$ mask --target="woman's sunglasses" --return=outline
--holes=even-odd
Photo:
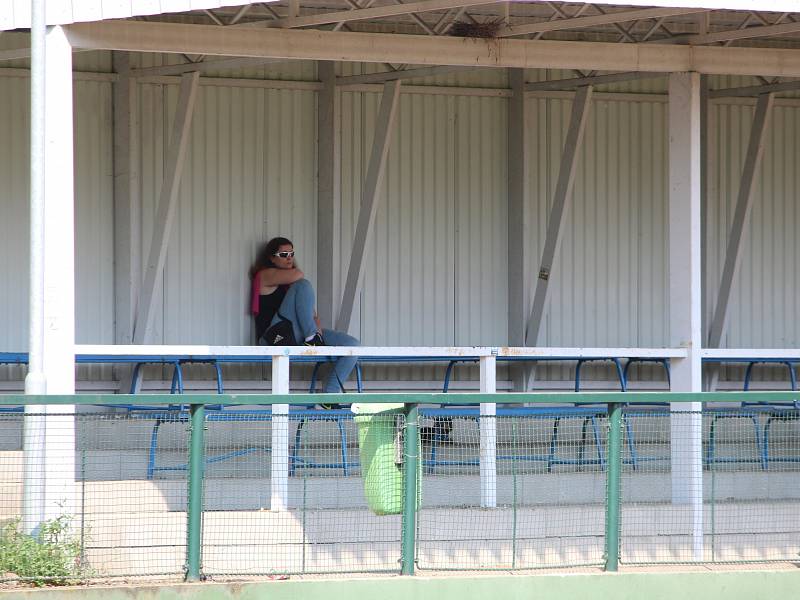
[[[281,252],[277,252],[273,255],[280,258],[293,258],[295,255],[295,251],[283,251]]]

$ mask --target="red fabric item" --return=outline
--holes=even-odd
[[[259,315],[260,307],[260,271],[254,275],[252,282],[251,291],[251,313],[255,316]]]

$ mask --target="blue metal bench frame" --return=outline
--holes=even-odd
[[[497,454],[497,461],[512,460],[531,462],[545,462],[550,473],[554,465],[599,465],[605,470],[605,458],[597,419],[607,414],[592,407],[575,406],[563,407],[497,407],[496,417],[514,416],[541,419],[555,419],[547,454],[511,455]],[[559,458],[557,454],[558,444],[558,429],[556,423],[564,417],[583,418],[582,439],[577,458]],[[435,408],[433,409],[421,409],[421,415],[429,417],[466,418],[478,420],[480,416],[479,409],[473,408]],[[479,464],[479,459],[461,460],[443,460],[436,457],[437,441],[435,435],[431,439],[430,459],[423,459],[423,464],[429,474],[437,466],[474,466]],[[596,458],[584,458],[587,433],[586,423],[591,423],[596,452]]]
[[[336,410],[326,411],[304,408],[290,409],[289,420],[298,420],[298,427],[295,434],[295,443],[289,454],[289,474],[294,475],[297,468],[342,469],[345,476],[349,475],[350,471],[360,463],[348,459],[348,445],[344,424],[344,420],[352,420],[353,414],[348,410]],[[341,462],[320,463],[301,456],[302,448],[301,431],[306,421],[334,420],[339,428],[341,447]],[[156,472],[188,470],[186,464],[159,466],[156,462],[158,434],[161,425],[167,423],[187,423],[190,417],[187,406],[176,405],[168,409],[137,407],[129,412],[132,418],[150,420],[154,418],[155,422],[150,438],[146,476],[148,480],[152,480]],[[213,422],[247,422],[260,421],[269,422],[273,419],[271,410],[251,409],[226,409],[220,405],[215,411],[206,413],[206,420]],[[259,452],[270,453],[271,448],[252,446],[206,458],[206,464],[211,464]]]
[[[757,448],[760,457],[759,461],[763,470],[769,469],[769,462],[800,462],[800,457],[784,457],[772,459],[769,454],[769,437],[772,421],[788,421],[797,419],[800,415],[797,411],[800,407],[800,403],[796,402],[792,405],[761,402],[742,402],[741,407],[746,411],[738,415],[724,414],[718,414],[713,417],[710,429],[709,445],[707,450],[706,461],[709,465],[719,462],[743,462],[735,457],[716,457],[714,440],[716,421],[723,418],[747,418],[752,421]],[[790,387],[791,391],[797,391],[797,380],[795,365],[800,363],[800,359],[788,358],[728,357],[723,358],[711,357],[703,357],[703,363],[729,364],[747,364],[742,391],[750,391],[750,387],[753,368],[758,364],[779,365],[785,365],[788,370]],[[760,417],[766,415],[766,421],[762,430],[760,426]]]
[[[640,363],[654,363],[662,365],[665,369],[668,385],[671,379],[669,359],[656,357],[651,358],[639,357],[629,357],[623,368],[621,361],[626,360],[619,357],[604,357],[600,356],[579,358],[571,357],[532,357],[517,356],[513,357],[498,357],[497,361],[512,362],[551,362],[576,361],[574,392],[579,392],[581,385],[581,367],[588,362],[612,362],[615,367],[621,391],[626,393],[628,386],[628,372],[631,364]],[[632,429],[627,418],[623,412],[623,420],[625,432],[625,438],[628,445],[630,457],[629,462],[635,470],[638,469],[639,458],[637,453]],[[443,389],[444,394],[448,392],[453,368],[458,362],[478,362],[478,358],[466,358],[450,359],[445,374]],[[596,418],[583,415],[582,428],[585,432],[587,422],[591,422],[595,439],[599,439],[599,434],[597,430]],[[556,415],[553,425],[552,445],[556,445],[561,417]],[[435,457],[436,443],[442,441],[439,436],[433,435],[432,440],[432,457]],[[567,415],[563,418],[575,418],[579,415]],[[646,460],[660,460],[653,457]],[[581,446],[581,455],[584,450]],[[547,470],[550,471],[550,463]]]
[[[292,473],[300,466],[318,468],[341,468],[346,476],[353,465],[347,458],[347,443],[344,425],[339,417],[330,411],[318,415],[311,410],[301,414],[295,436],[295,451],[290,456],[290,469]],[[143,365],[153,364],[172,365],[173,371],[169,394],[184,394],[183,366],[189,364],[211,364],[215,370],[217,393],[224,394],[224,388],[221,363],[272,363],[271,356],[205,356],[183,355],[172,356],[154,355],[112,355],[78,354],[75,358],[76,364],[134,364],[129,394],[135,394]],[[342,442],[342,463],[320,464],[300,457],[303,427],[308,419],[334,420],[337,424]],[[156,464],[156,454],[159,431],[163,423],[172,422],[176,419],[182,421],[188,419],[187,405],[177,404],[159,408],[132,404],[113,406],[125,409],[135,418],[156,419],[151,432],[147,466],[147,479],[152,479],[157,471],[181,470],[186,466],[170,467],[161,467]],[[315,363],[309,390],[314,391],[318,367],[322,364],[329,362],[336,357],[315,356],[291,357],[294,363]],[[0,363],[11,364],[28,364],[28,353],[2,353],[0,355]],[[209,463],[217,462],[249,453],[254,450],[243,450],[210,458]],[[357,392],[362,392],[362,378],[360,364],[356,363]],[[0,413],[22,412],[25,407],[0,407]],[[224,418],[230,420],[236,417],[227,411]],[[206,408],[220,410],[222,405],[213,405]],[[247,416],[251,418],[260,411],[249,411]],[[212,420],[220,418],[213,413]],[[342,392],[346,391],[341,381]]]

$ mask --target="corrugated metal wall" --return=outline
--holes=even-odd
[[[182,343],[251,344],[251,320],[246,312],[249,283],[246,272],[260,242],[278,234],[292,238],[298,249],[298,261],[308,277],[315,280],[316,191],[315,100],[313,92],[203,86],[199,88],[173,232],[164,273],[162,310],[158,314],[151,342],[173,344]],[[142,248],[150,248],[154,215],[163,175],[162,171],[177,95],[176,86],[142,85],[140,97],[143,231]]]
[[[113,192],[111,84],[102,82],[76,82],[74,88],[75,168],[76,244],[76,338],[79,343],[113,343]],[[3,283],[0,287],[0,348],[7,351],[23,351],[27,349],[28,285],[30,93],[28,77],[1,77],[0,82],[0,204],[0,271]],[[21,377],[21,369],[4,367],[0,369],[0,379]],[[82,68],[102,68],[103,58],[91,59],[83,57]]]
[[[540,343],[555,346],[658,346],[667,344],[666,275],[666,167],[666,105],[654,102],[620,102],[595,99],[591,105],[583,146],[580,152],[572,198],[565,218],[562,245],[551,275],[552,294]],[[535,253],[528,257],[530,264],[537,265],[544,245],[547,221],[560,165],[563,144],[570,117],[570,100],[530,100],[528,108],[533,138],[530,145],[532,158],[530,208],[534,223]]]
[[[800,281],[797,267],[800,255],[797,233],[800,222],[798,199],[800,186],[800,109],[777,106],[773,110],[772,123],[768,131],[762,166],[754,186],[750,227],[745,236],[740,276],[732,291],[728,332],[722,346],[737,347],[797,347],[800,343],[800,325],[796,317],[800,309]],[[712,173],[715,191],[709,203],[708,275],[709,311],[713,310],[722,270],[729,230],[732,222],[754,111],[752,106],[731,104],[719,106],[716,112],[715,147],[718,168]]]
[[[365,343],[379,345],[504,344],[506,339],[506,100],[494,97],[402,94],[376,221],[367,256],[365,283],[350,330]],[[294,239],[301,268],[315,281],[316,245],[316,94],[312,91],[203,86],[199,90],[173,238],[170,245],[153,343],[251,343],[251,323],[247,313],[247,268],[259,242],[279,233]],[[552,294],[540,343],[555,346],[657,346],[667,344],[667,127],[665,99],[650,95],[637,101],[594,99],[561,248],[551,280]],[[763,169],[759,177],[740,283],[734,291],[728,346],[792,347],[800,345],[797,263],[800,253],[795,234],[800,223],[796,197],[800,184],[800,107],[775,108]],[[76,83],[76,184],[79,342],[113,342],[113,223],[110,83]],[[0,78],[0,192],[3,217],[0,221],[0,263],[6,284],[0,292],[0,348],[17,351],[26,347],[28,80],[20,77]],[[708,205],[708,313],[714,302],[753,112],[752,105],[714,104],[712,193]],[[537,269],[570,113],[569,99],[532,97],[528,100],[530,171],[528,207],[532,216],[529,263]],[[342,199],[337,281],[343,287],[380,98],[378,93],[343,92],[342,97]],[[176,85],[142,84],[139,92],[142,248],[149,249],[177,91]],[[504,73],[450,74],[437,83],[493,87],[504,83]],[[303,63],[237,74],[313,80],[313,65]],[[664,80],[617,85],[617,91],[663,92]],[[161,57],[144,56],[141,67],[161,63]],[[345,75],[376,67],[346,66]],[[108,68],[104,56],[95,68]]]

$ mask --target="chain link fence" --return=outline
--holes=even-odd
[[[566,406],[499,407],[496,416],[480,416],[477,407],[420,410],[419,420],[408,421],[402,411],[355,416],[348,410],[292,410],[289,414],[285,488],[272,476],[274,424],[269,406],[210,408],[204,412],[201,573],[216,578],[283,574],[401,572],[404,549],[404,519],[414,518],[413,561],[419,570],[516,570],[606,564],[610,422],[606,405]],[[792,406],[708,406],[701,412],[670,413],[667,405],[630,406],[623,408],[621,426],[619,561],[624,564],[706,563],[795,561],[800,550],[800,412]],[[46,522],[28,536],[23,511],[27,495],[44,492],[24,480],[32,468],[23,453],[25,420],[71,422],[72,415],[0,412],[0,577],[58,581],[152,576],[181,577],[187,572],[187,519],[191,418],[187,410],[82,408],[74,417],[74,488],[64,489],[63,522]],[[18,554],[58,545],[61,572],[16,573]],[[417,507],[404,515],[406,462],[417,464]],[[274,510],[275,493],[285,493],[285,509]],[[413,428],[416,451],[403,439]]]
[[[630,564],[795,561],[800,550],[800,488],[797,484],[800,467],[800,411],[792,407],[756,406],[707,408],[701,412],[688,411],[671,416],[667,407],[627,408],[623,419],[627,451],[622,483],[622,532],[621,561]],[[688,440],[698,426],[702,433],[702,453],[683,444],[672,443],[673,439]]]

